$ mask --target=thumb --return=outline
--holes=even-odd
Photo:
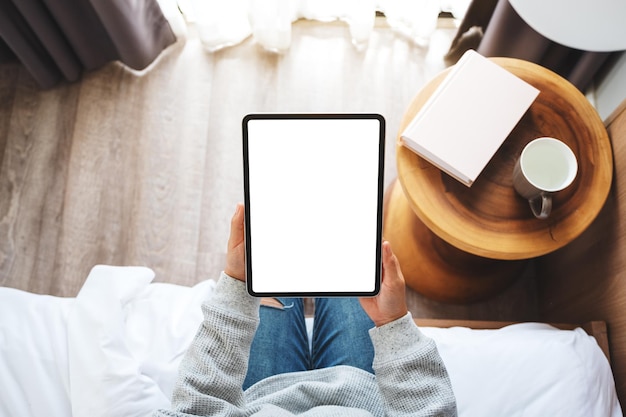
[[[383,258],[382,260],[384,273],[383,275],[383,279],[388,285],[397,282],[404,284],[404,280],[399,263],[398,259],[393,253],[391,249],[390,243],[388,241],[384,241],[382,246],[383,252]]]
[[[230,234],[228,244],[229,248],[232,248],[240,244],[243,239],[244,233],[244,215],[243,204],[238,203],[234,214],[231,220]]]
[[[382,262],[383,270],[381,286],[379,294],[373,298],[361,299],[361,304],[366,312],[378,328],[379,327],[393,321],[406,315],[408,311],[405,296],[405,285],[398,260],[392,251],[389,242],[384,241],[382,247]]]

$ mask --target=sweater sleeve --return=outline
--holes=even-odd
[[[249,296],[243,283],[222,273],[212,296],[202,307],[204,319],[192,343],[186,353],[180,365],[178,378],[173,393],[171,410],[159,410],[153,416],[187,416],[191,415],[214,416],[240,416],[245,405],[242,387],[246,375],[251,344],[259,322],[259,299]]]
[[[409,312],[406,316],[386,325],[370,330],[370,335],[376,352],[373,365],[378,385],[383,398],[387,416],[457,416],[456,402],[448,374],[434,341],[423,334],[414,322]]]

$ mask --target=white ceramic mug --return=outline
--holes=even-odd
[[[515,189],[520,195],[528,200],[534,216],[540,219],[548,218],[552,208],[552,194],[564,189],[572,183],[577,174],[578,166],[576,157],[571,149],[564,143],[558,139],[547,137],[543,137],[534,140],[526,145],[516,163],[513,175],[513,184]]]

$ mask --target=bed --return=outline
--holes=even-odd
[[[202,318],[199,306],[214,289],[215,281],[208,280],[191,287],[152,282],[155,274],[149,268],[134,267],[95,266],[76,298],[64,298],[33,294],[9,288],[0,289],[0,416],[99,417],[149,416],[153,409],[168,406],[179,363]],[[417,319],[423,331],[435,340],[448,369],[461,417],[516,416],[618,417],[622,416],[608,357],[605,325],[601,322],[589,323],[588,329],[595,337],[576,325],[556,325],[537,323],[462,322]]]

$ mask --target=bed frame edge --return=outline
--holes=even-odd
[[[434,319],[428,319],[416,318],[414,320],[418,326],[427,327],[439,327],[443,328],[456,327],[466,327],[474,329],[498,329],[509,325],[521,323],[514,321],[490,321],[468,320]],[[611,363],[609,343],[608,330],[606,322],[599,320],[594,320],[582,324],[564,323],[546,323],[562,330],[572,330],[579,327],[583,329],[586,333],[595,338],[599,346],[605,355],[610,364]]]

